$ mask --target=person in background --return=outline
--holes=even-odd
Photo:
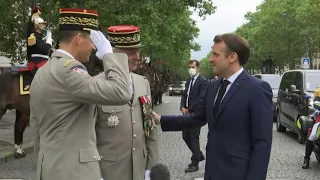
[[[200,74],[200,65],[199,61],[195,60],[191,60],[187,63],[189,68],[188,70],[190,77],[186,82],[185,89],[182,95],[180,105],[180,109],[183,114],[189,114],[194,112],[200,101],[200,97],[205,95],[208,82],[206,78]],[[182,131],[182,135],[183,139],[188,147],[192,153],[191,162],[185,170],[185,172],[194,172],[199,170],[199,165],[198,167],[199,162],[204,160],[205,158],[203,154],[200,149],[199,137],[201,129],[201,127],[197,127],[195,128]]]
[[[40,16],[41,12],[39,7],[35,7],[32,11],[32,14],[29,20],[27,31],[27,60],[29,69],[32,75],[34,76],[39,68],[41,67],[48,61],[50,52],[52,45],[52,33],[49,31],[47,31],[47,35],[43,38],[44,30],[45,32],[47,22],[43,20]]]
[[[304,169],[308,169],[309,167],[310,157],[312,153],[313,149],[314,141],[315,140],[319,137],[317,137],[317,133],[320,123],[320,89],[318,86],[314,93],[314,98],[313,105],[316,110],[312,115],[312,117],[315,121],[315,123],[312,128],[312,130],[310,134],[306,143],[305,153],[303,166],[301,167]]]

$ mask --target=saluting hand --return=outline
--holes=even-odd
[[[97,49],[96,55],[99,59],[103,59],[103,56],[108,53],[113,53],[112,47],[109,41],[102,33],[103,32],[93,30],[91,32],[90,30],[90,35],[91,39],[96,47]]]

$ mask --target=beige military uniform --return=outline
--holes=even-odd
[[[143,119],[141,105],[139,99],[140,96],[150,96],[150,89],[148,81],[145,77],[132,73],[132,78],[134,89],[133,101],[123,106],[98,106],[98,117],[96,127],[98,150],[101,156],[100,166],[102,174],[104,180],[144,180],[145,171],[150,170],[153,165],[157,163],[159,159],[158,154],[157,135],[157,131],[154,131],[149,138],[145,136],[143,126]],[[109,121],[115,118],[119,120],[119,124],[113,128],[109,126]]]
[[[95,132],[96,108],[93,104],[114,105],[122,105],[128,102],[130,98],[129,81],[129,73],[127,55],[123,54],[109,54],[104,56],[104,62],[105,76],[96,77],[92,77],[87,74],[84,66],[79,61],[67,60],[71,58],[63,53],[55,51],[52,55],[51,59],[43,66],[37,72],[32,83],[30,92],[31,124],[40,138],[40,147],[37,168],[37,180],[100,180],[101,175],[98,161],[101,159],[96,147],[96,136]]]

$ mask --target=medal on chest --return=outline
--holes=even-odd
[[[115,128],[119,125],[120,121],[118,117],[114,115],[110,115],[110,116],[107,121],[106,123],[108,127],[113,128]]]
[[[140,96],[139,99],[142,107],[143,117],[143,125],[144,131],[146,136],[149,137],[156,127],[155,126],[154,120],[152,114],[151,102],[148,96]]]

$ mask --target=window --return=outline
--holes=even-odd
[[[285,91],[287,91],[285,90],[290,88],[290,85],[292,85],[296,72],[288,72],[284,74],[281,81],[280,88],[281,90]]]
[[[305,84],[305,90],[310,92],[314,92],[317,87],[320,87],[320,71],[315,71],[313,72],[306,72],[305,77],[306,77]]]
[[[302,72],[297,72],[296,75],[295,81],[294,85],[295,85],[297,90],[303,90],[303,76]]]

